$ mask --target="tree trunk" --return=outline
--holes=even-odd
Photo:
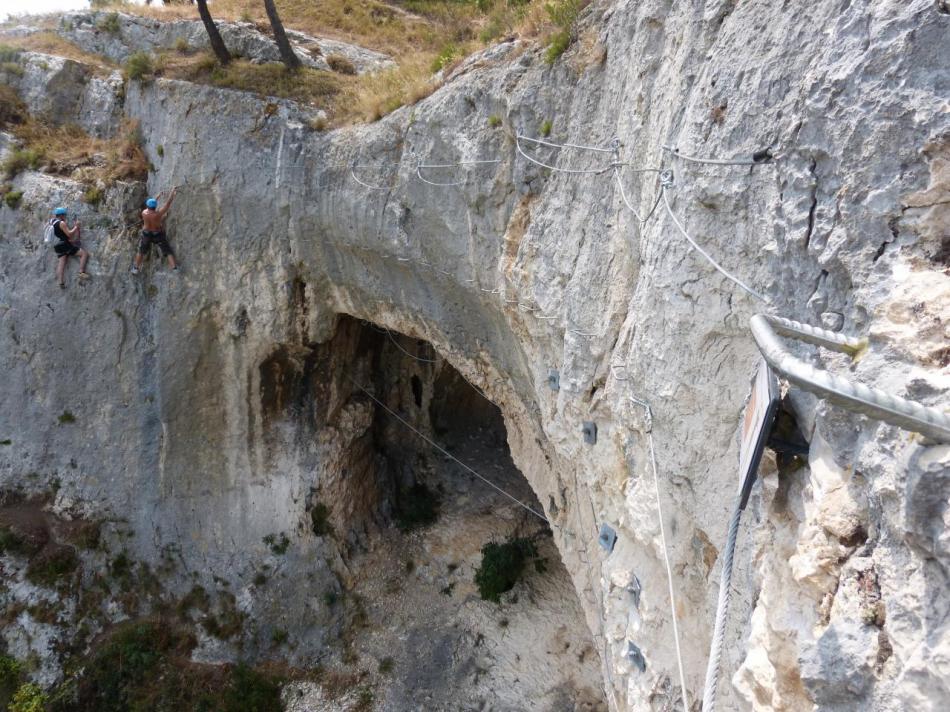
[[[265,7],[274,35],[282,60],[286,67],[290,70],[297,70],[301,65],[300,59],[293,50],[287,37],[273,0],[264,0]]]
[[[218,60],[221,65],[226,65],[230,62],[232,58],[215,24],[207,7],[207,0],[197,0],[199,14],[209,37],[211,46]]]

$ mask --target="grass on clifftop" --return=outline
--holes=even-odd
[[[213,57],[207,53],[190,54],[185,47],[170,48],[155,59],[154,74],[296,100],[326,110],[333,126],[362,121],[374,121],[404,105],[410,105],[430,95],[439,85],[432,75],[439,71],[449,71],[471,53],[506,37],[530,38],[549,48],[548,61],[554,63],[574,39],[577,14],[588,0],[400,0],[393,2],[341,0],[275,0],[285,27],[320,37],[337,39],[390,54],[399,66],[370,75],[355,76],[350,68],[337,60],[331,73],[306,69],[290,74],[279,64],[255,65],[239,60],[227,68],[216,67]],[[216,20],[253,22],[264,34],[272,34],[262,3],[245,0],[216,0],[210,8]],[[199,18],[194,4],[146,5],[101,1],[95,5],[164,20]]]

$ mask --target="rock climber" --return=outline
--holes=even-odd
[[[54,211],[54,218],[50,221],[56,240],[54,244],[54,250],[58,258],[56,273],[57,280],[60,288],[65,289],[65,270],[68,259],[72,256],[78,256],[80,261],[78,277],[83,280],[89,277],[86,271],[86,265],[90,254],[82,247],[80,237],[80,225],[78,218],[70,229],[66,221],[68,210],[63,207],[57,207]]]
[[[159,208],[157,199],[153,198],[146,199],[146,208],[142,211],[143,228],[131,273],[135,276],[139,273],[144,256],[148,253],[153,244],[158,246],[173,272],[178,272],[179,270],[174,253],[168,241],[164,228],[164,219],[174,200],[177,190],[177,186],[172,190],[168,200],[163,207]]]

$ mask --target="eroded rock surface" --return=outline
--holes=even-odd
[[[851,378],[939,408],[949,404],[947,247],[948,77],[945,47],[950,21],[931,1],[769,4],[712,2],[700,8],[651,1],[592,4],[582,19],[580,41],[550,68],[537,48],[515,40],[465,62],[437,93],[374,124],[321,134],[310,130],[300,107],[165,79],[126,87],[123,112],[139,122],[154,165],[149,192],[182,186],[168,225],[186,272],[172,278],[155,259],[138,279],[127,274],[134,243],[103,209],[79,208],[98,226],[88,232],[93,278],[87,286],[54,290],[52,258],[39,242],[46,209],[80,190],[36,173],[16,178],[25,206],[0,209],[2,342],[8,372],[2,382],[0,483],[36,490],[58,479],[57,512],[79,509],[128,518],[134,555],[148,562],[174,543],[185,568],[228,579],[247,611],[257,610],[248,581],[269,554],[263,538],[285,532],[292,545],[284,570],[335,581],[346,546],[311,534],[309,493],[352,460],[374,412],[351,382],[374,372],[358,348],[315,377],[307,360],[332,338],[341,313],[424,340],[501,408],[513,457],[543,507],[603,665],[606,698],[614,709],[674,709],[680,696],[644,419],[629,395],[650,400],[690,702],[698,709],[720,573],[719,553],[736,485],[737,429],[757,353],[746,324],[760,307],[688,247],[663,206],[643,227],[625,207],[611,176],[550,173],[516,154],[514,138],[553,122],[551,140],[605,146],[616,136],[631,167],[672,167],[671,209],[697,240],[730,270],[770,298],[779,315],[870,336],[870,350],[857,362],[796,345],[798,355]],[[788,404],[811,447],[806,461],[766,463],[743,522],[720,692],[721,709],[939,710],[948,700],[948,447],[841,410],[792,389]],[[311,635],[300,656],[332,639],[334,624],[308,593],[278,599],[311,622]],[[695,156],[731,157],[770,147],[780,160],[751,168],[691,164],[671,157],[663,143]],[[266,387],[269,372],[277,384],[306,383],[315,409],[309,421]],[[649,209],[658,188],[654,175],[620,171],[630,201]],[[610,156],[540,149],[539,160],[577,169],[605,167]],[[338,526],[370,522],[379,509],[358,497],[343,503]],[[422,171],[438,187],[418,180],[418,165],[485,159],[500,163]],[[619,534],[610,556],[596,544],[602,522]],[[597,422],[597,444],[584,443],[582,422]],[[402,381],[389,395],[411,400],[411,385]],[[556,368],[561,390],[550,389],[548,375]]]

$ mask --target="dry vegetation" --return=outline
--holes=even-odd
[[[85,52],[71,42],[49,30],[22,37],[3,37],[3,44],[8,47],[54,55],[63,57],[81,62],[106,72],[115,68],[115,64],[105,57]]]
[[[241,60],[226,68],[218,67],[209,53],[193,53],[181,46],[155,58],[153,74],[287,98],[308,103],[327,111],[332,125],[375,120],[404,105],[410,105],[431,94],[438,86],[437,71],[451,68],[474,51],[508,36],[529,37],[556,48],[548,53],[553,62],[573,39],[572,29],[564,26],[565,17],[572,23],[582,3],[577,0],[395,0],[391,4],[372,0],[276,0],[276,5],[286,26],[309,34],[343,40],[388,53],[397,61],[398,68],[356,77],[348,64],[336,60],[333,73],[305,69],[290,75],[279,65],[255,65]],[[211,6],[215,19],[252,22],[265,32],[270,32],[263,4],[254,0],[216,0]],[[198,19],[196,6],[184,3],[161,6],[129,5],[105,1],[95,5],[115,7],[123,11],[163,19]]]
[[[0,84],[0,101],[4,106],[0,119],[0,128],[9,131],[17,138],[20,145],[9,154],[2,167],[5,178],[11,178],[22,170],[42,168],[49,173],[74,177],[87,185],[90,202],[98,202],[97,196],[101,198],[101,186],[107,186],[118,180],[145,180],[150,165],[140,145],[137,123],[127,123],[115,138],[109,139],[94,138],[75,125],[53,126],[29,116],[19,100],[8,87]]]

